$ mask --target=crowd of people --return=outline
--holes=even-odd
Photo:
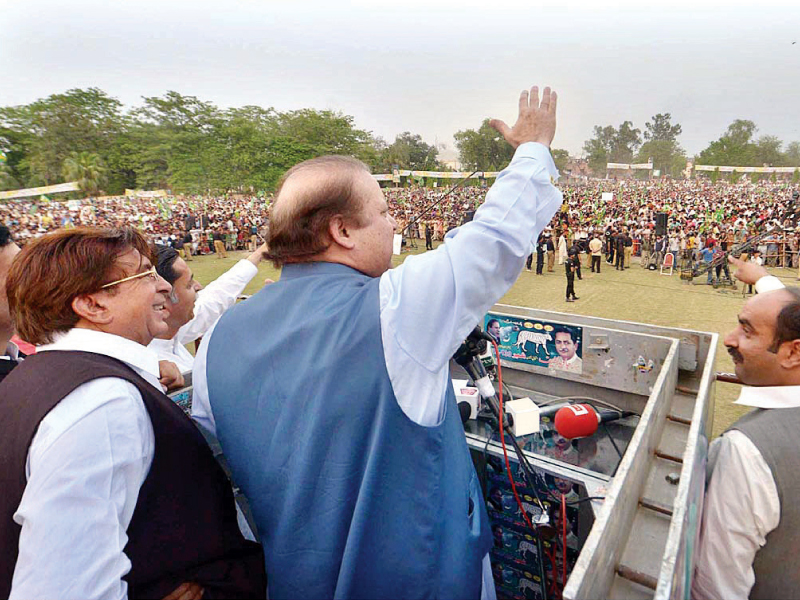
[[[596,233],[604,245],[603,254],[619,269],[616,248],[622,237],[622,261],[629,267],[633,256],[642,257],[641,266],[658,265],[671,253],[677,266],[679,259],[705,260],[700,253],[709,247],[713,252],[724,251],[768,230],[772,234],[761,238],[757,247],[766,266],[800,267],[800,228],[784,217],[789,211],[792,193],[800,189],[798,185],[768,182],[732,184],[707,180],[603,180],[580,185],[562,185],[565,204],[544,231],[544,247],[535,250],[549,250],[562,265],[574,246],[584,267],[591,262],[588,244]],[[253,250],[262,242],[272,196],[231,195],[222,197],[178,196],[163,198],[107,197],[68,202],[32,200],[8,202],[0,205],[0,221],[8,227],[19,244],[57,229],[83,225],[105,227],[136,226],[152,239],[180,249],[185,246],[187,255],[225,252],[229,250]],[[425,240],[429,248],[450,230],[462,224],[485,201],[486,188],[476,186],[455,188],[387,187],[384,192],[391,211],[407,241]],[[666,231],[660,236],[655,224],[660,213],[666,214]]]

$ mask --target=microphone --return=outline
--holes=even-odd
[[[490,381],[484,363],[477,358],[485,351],[486,345],[486,340],[493,340],[489,335],[481,330],[479,326],[476,326],[456,352],[453,357],[456,362],[463,368],[479,390],[482,398],[492,398],[495,394],[494,388]]]
[[[480,329],[480,326],[476,326],[457,350],[453,358],[466,372],[477,388],[481,396],[486,402],[503,428],[510,426],[512,420],[510,415],[501,415],[495,397],[496,393],[483,363],[478,357],[484,351],[487,341],[492,341],[491,337]]]
[[[463,401],[458,403],[458,407],[462,424],[465,425],[469,419],[471,414],[471,405],[467,401]]]
[[[596,432],[600,423],[605,423],[625,418],[636,413],[625,411],[604,410],[598,413],[592,406],[587,404],[576,404],[561,408],[555,415],[555,429],[563,438],[572,439],[591,436]]]

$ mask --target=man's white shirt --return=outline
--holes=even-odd
[[[250,281],[254,278],[258,270],[254,264],[246,259],[242,259],[229,270],[198,292],[194,310],[194,316],[190,321],[180,328],[174,337],[168,340],[155,339],[147,346],[158,354],[159,360],[166,360],[175,363],[181,372],[192,371],[195,357],[183,346],[203,336],[216,321],[236,300]]]
[[[42,420],[29,448],[26,466],[27,486],[13,520],[22,527],[19,542],[19,555],[12,582],[11,599],[50,598],[127,598],[127,583],[121,578],[129,572],[131,565],[123,550],[127,542],[127,532],[141,487],[149,471],[154,453],[154,435],[150,420],[138,389],[129,382],[115,378],[100,378],[80,386],[70,393]],[[39,348],[38,352],[78,350],[92,352],[121,360],[160,392],[158,359],[155,352],[133,341],[111,334],[76,328],[60,336],[52,343]]]
[[[759,450],[745,434],[735,429],[725,433],[710,445],[710,457],[716,456],[714,470],[706,492],[701,528],[701,537],[696,570],[692,586],[692,597],[699,600],[748,598],[755,581],[753,562],[758,551],[766,542],[766,536],[780,524],[780,501],[772,472]],[[765,409],[800,408],[800,386],[752,387],[744,386],[735,404]],[[758,294],[786,287],[776,276],[764,276],[755,283]]]

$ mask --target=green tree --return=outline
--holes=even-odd
[[[568,150],[558,149],[551,149],[551,154],[555,165],[559,173],[564,173],[568,164],[570,157]]]
[[[729,125],[725,133],[717,140],[710,143],[708,147],[701,152],[698,157],[698,164],[711,165],[753,166],[757,159],[757,146],[751,142],[757,128],[753,121],[737,119]]]
[[[680,124],[671,125],[671,113],[660,113],[653,116],[650,121],[645,124],[644,139],[648,141],[665,141],[676,142],[677,138],[682,132],[682,128]]]
[[[637,150],[641,144],[641,131],[633,127],[633,123],[625,120],[617,129],[610,125],[604,127],[594,126],[594,136],[585,142],[583,149],[588,161],[590,169],[596,174],[605,173],[607,162],[624,163],[631,163]]]
[[[5,161],[0,163],[0,191],[14,189],[18,189],[19,184],[12,171],[9,165]]]
[[[774,166],[778,166],[782,165],[784,161],[784,157],[781,151],[782,141],[775,136],[766,135],[762,135],[755,141],[755,157],[758,162],[757,166],[763,164]]]
[[[638,150],[635,160],[640,163],[652,161],[655,169],[660,170],[663,174],[675,177],[680,175],[685,167],[686,157],[685,152],[677,141],[677,137],[682,133],[682,127],[678,124],[672,125],[670,113],[660,113],[653,116],[645,125],[644,137],[645,141]]]
[[[77,181],[81,191],[89,196],[96,196],[106,181],[106,168],[98,154],[84,151],[82,152],[74,152],[64,161],[62,171],[63,176],[66,181]]]
[[[122,125],[122,104],[97,88],[83,89],[72,89],[62,94],[55,94],[27,105],[0,108],[0,137],[9,149],[9,164],[25,184],[52,184],[60,181],[63,162],[73,152],[94,152],[102,157],[109,152]]]
[[[789,143],[786,150],[784,154],[784,161],[786,166],[800,167],[800,142],[794,141]]]
[[[396,136],[395,141],[381,152],[381,163],[384,169],[389,170],[395,165],[405,169],[420,170],[441,170],[441,165],[438,161],[438,150],[435,146],[425,143],[419,134],[412,134],[408,132],[404,132]]]
[[[483,171],[496,171],[505,168],[513,156],[514,150],[496,130],[489,125],[489,119],[485,119],[477,130],[468,129],[459,131],[454,135],[455,145],[458,150],[460,162],[469,170],[477,169]]]

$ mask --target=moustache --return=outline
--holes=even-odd
[[[743,357],[739,351],[737,349],[733,348],[728,348],[728,352],[731,357],[733,358],[734,362],[743,362]]]

